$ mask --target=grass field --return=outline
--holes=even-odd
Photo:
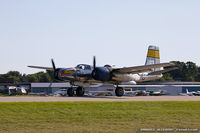
[[[4,133],[9,132],[20,133],[25,132],[30,133],[34,132],[39,133],[52,133],[73,132],[75,133],[80,132],[89,132],[93,133],[100,132],[114,132],[112,133],[121,132],[128,132],[132,133],[136,132],[136,128],[200,128],[200,102],[31,102],[33,103],[26,102],[22,103],[21,102],[17,103],[0,103],[0,132]]]

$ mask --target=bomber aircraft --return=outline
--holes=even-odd
[[[30,66],[27,67],[42,69],[49,70],[53,70],[54,72],[54,78],[60,80],[68,82],[70,82],[71,87],[67,91],[68,96],[74,96],[74,92],[76,91],[76,95],[79,96],[83,96],[85,91],[84,87],[101,83],[106,84],[112,84],[116,86],[115,92],[116,96],[123,96],[124,92],[124,89],[118,85],[122,85],[126,84],[127,85],[136,84],[136,82],[141,82],[153,80],[161,78],[163,73],[177,69],[176,67],[170,67],[168,66],[174,66],[174,64],[169,62],[165,63],[160,63],[159,47],[155,46],[149,46],[145,65],[139,66],[130,67],[116,68],[111,67],[113,66],[108,65],[102,66],[100,67],[96,66],[96,59],[94,55],[93,62],[93,66],[86,64],[80,64],[75,67],[67,68],[56,68],[55,64],[52,58],[52,67]],[[164,70],[163,67],[169,67],[169,68]],[[76,89],[73,89],[73,86],[76,86]]]

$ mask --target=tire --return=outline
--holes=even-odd
[[[84,96],[85,90],[83,87],[78,87],[76,90],[76,95],[79,96]]]
[[[73,95],[74,97],[74,92],[73,88],[69,88],[67,91],[68,96],[72,97]]]
[[[124,95],[124,89],[121,87],[117,87],[115,90],[115,92],[116,96],[120,97]]]

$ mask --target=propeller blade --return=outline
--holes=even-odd
[[[56,67],[54,62],[52,58],[51,60],[54,71],[56,70]]]
[[[93,60],[93,68],[96,69],[96,57],[94,55]]]
[[[58,76],[59,68],[56,68],[55,64],[53,59],[51,59],[52,64],[54,72],[53,70],[53,81],[56,80],[54,81],[59,80],[60,82],[61,78],[60,80]]]

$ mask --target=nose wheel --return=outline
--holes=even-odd
[[[85,90],[83,87],[77,87],[76,91],[76,95],[79,96],[84,96]]]
[[[119,97],[124,95],[124,89],[121,87],[117,87],[115,90],[115,91],[116,96],[120,96]]]

